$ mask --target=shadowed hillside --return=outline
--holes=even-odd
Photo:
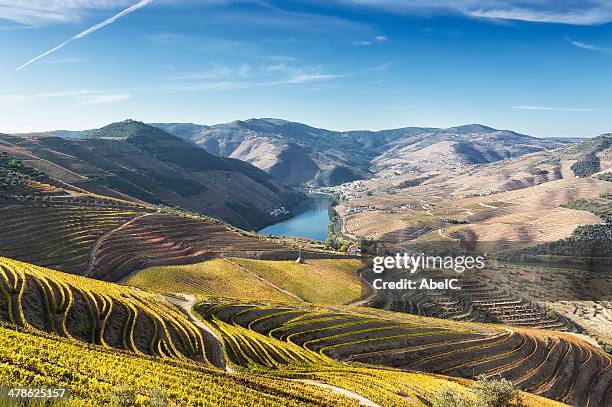
[[[66,139],[46,134],[15,136],[0,136],[0,151],[6,151],[60,180],[91,192],[106,195],[109,189],[149,203],[176,206],[219,218],[241,227],[249,229],[256,229],[274,221],[270,211],[281,206],[292,207],[300,201],[301,195],[285,186],[271,176],[247,163],[238,160],[217,157],[188,142],[154,127],[130,120],[112,124],[93,131],[85,138]]]

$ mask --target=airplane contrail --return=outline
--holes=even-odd
[[[114,22],[118,19],[135,11],[151,3],[154,0],[142,0],[126,9],[102,22],[97,24],[61,43],[55,47],[39,55],[16,68],[17,71],[38,60],[62,48],[68,44],[84,37]]]

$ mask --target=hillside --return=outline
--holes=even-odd
[[[203,335],[189,322],[187,318],[162,297],[149,294],[143,291],[63,273],[1,257],[0,262],[0,320],[25,329],[34,329],[97,344],[107,348],[125,349],[135,353],[191,359],[206,362]]]
[[[62,138],[46,134],[21,135],[17,136],[0,135],[0,151],[6,151],[33,167],[43,171],[57,179],[93,193],[109,195],[111,191],[154,204],[176,206],[218,218],[247,229],[256,229],[274,221],[269,211],[280,206],[292,207],[301,199],[301,195],[250,164],[234,159],[216,157],[190,143],[170,134],[139,122],[128,120],[103,127],[89,132],[87,137],[75,138]]]
[[[304,350],[313,358],[322,356],[342,361],[410,371],[422,371],[463,378],[471,378],[481,374],[507,378],[524,390],[573,405],[596,407],[608,405],[612,394],[612,357],[599,349],[568,334],[558,334],[547,331],[507,327],[496,325],[469,324],[359,308],[287,306],[283,307],[272,304],[253,304],[204,302],[195,309],[216,328],[231,351],[227,355],[233,363],[246,366],[254,364],[269,366],[286,363],[282,361],[297,344],[303,352],[292,351],[295,358],[304,357]],[[355,372],[349,377],[335,376],[335,384],[358,381],[366,378]],[[252,350],[265,347],[273,350],[280,357],[271,359]],[[396,386],[399,381],[391,379],[388,386]]]
[[[346,199],[337,209],[343,220],[344,231],[350,235],[382,240],[392,247],[402,246],[414,241],[482,242],[484,250],[516,249],[526,245],[559,240],[569,237],[578,226],[604,223],[599,215],[588,211],[571,208],[564,205],[574,199],[593,200],[612,190],[610,182],[605,180],[612,167],[610,135],[602,136],[550,151],[541,151],[461,170],[454,174],[446,172],[427,175],[387,175],[336,190]]]
[[[196,264],[175,266],[159,266],[143,270],[130,276],[122,283],[140,288],[162,292],[178,292],[207,297],[221,296],[228,298],[293,302],[304,302],[324,304],[345,304],[357,301],[367,293],[368,289],[356,272],[363,264],[357,259],[308,259],[304,264],[297,264],[293,261],[277,261],[231,258],[220,258]]]
[[[215,155],[245,160],[275,176],[295,185],[309,183],[321,185],[336,185],[353,180],[368,178],[375,174],[420,172],[454,170],[477,164],[492,162],[532,152],[555,148],[564,144],[556,140],[539,139],[505,130],[497,130],[483,125],[468,125],[444,129],[411,127],[379,131],[352,131],[340,132],[316,128],[302,124],[278,119],[252,119],[209,126],[174,123],[156,123],[155,126],[194,142]],[[433,153],[440,154],[436,160],[430,160]]]
[[[278,243],[275,239],[268,240],[230,226],[214,219],[177,211],[159,211],[154,208],[98,196],[83,194],[72,196],[4,196],[0,195],[0,217],[4,220],[0,226],[0,256],[5,256],[72,273],[110,281],[119,281],[135,271],[158,265],[175,265],[196,263],[221,256],[232,255],[238,257],[270,259],[296,259],[299,251],[292,246]],[[327,253],[302,250],[309,257],[339,257],[331,253]]]
[[[207,405],[337,406],[430,405],[444,389],[450,389],[471,399],[473,382],[419,372],[408,372],[358,363],[340,363],[296,339],[295,344],[277,339],[277,335],[263,336],[255,331],[283,325],[296,317],[310,315],[296,326],[318,325],[323,321],[340,322],[340,326],[370,325],[377,333],[391,313],[353,315],[356,324],[341,323],[351,319],[351,315],[331,314],[324,309],[293,309],[282,306],[259,309],[255,306],[202,304],[196,309],[203,314],[221,317],[206,323],[196,320],[189,306],[183,305],[179,297],[169,298],[137,289],[66,274],[0,257],[0,382],[14,385],[69,386],[71,400],[89,405],[109,405],[116,397],[131,398],[136,405],[165,405],[169,402],[184,406]],[[443,320],[419,321],[401,316],[395,324],[409,330],[422,329],[424,322],[433,323],[440,334],[463,339],[474,337],[501,342],[505,334],[473,326],[452,326]],[[559,346],[573,346],[591,353],[591,361],[586,366],[590,372],[601,368],[601,355],[584,344],[567,339],[559,339]],[[605,389],[607,377],[603,372],[600,378],[584,377],[594,391],[593,401],[598,402],[600,389]],[[528,406],[556,406],[561,404],[527,394],[520,394]],[[253,331],[242,328],[250,320]],[[224,323],[228,318],[235,319],[234,325]],[[221,358],[223,369],[216,367]]]

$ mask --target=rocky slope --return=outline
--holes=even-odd
[[[291,184],[335,185],[354,180],[368,178],[375,174],[400,174],[463,169],[472,165],[494,162],[528,153],[556,148],[564,144],[560,140],[540,139],[505,130],[497,130],[486,126],[475,124],[444,129],[411,127],[379,131],[353,131],[341,132],[315,128],[299,123],[276,119],[251,119],[210,126],[175,123],[159,123],[153,125],[185,139],[191,140],[212,154],[244,160]]]

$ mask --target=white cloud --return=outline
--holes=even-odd
[[[132,97],[132,94],[122,93],[112,93],[101,91],[92,91],[84,89],[82,90],[74,90],[50,92],[34,94],[14,94],[0,95],[0,101],[15,103],[58,98],[70,99],[76,103],[74,104],[88,105],[92,105],[113,103],[123,101]]]
[[[246,81],[210,81],[206,82],[199,82],[184,84],[167,86],[166,88],[170,90],[187,91],[222,91],[248,88],[256,85],[255,83]]]
[[[612,53],[612,48],[610,48],[602,47],[587,43],[573,40],[570,38],[566,38],[567,41],[572,45],[576,47],[588,50],[606,53]]]
[[[439,0],[434,2],[427,0],[334,0],[335,2],[355,7],[368,7],[381,9],[395,13],[425,15],[438,14],[458,14],[476,18],[481,18],[497,20],[516,20],[532,22],[567,24],[578,25],[593,25],[602,24],[612,21],[612,2],[608,0],[511,0],[504,1],[496,0]]]
[[[173,79],[180,82],[165,87],[171,90],[200,91],[220,91],[267,86],[290,85],[297,85],[318,82],[327,82],[347,76],[342,74],[334,74],[323,71],[320,67],[292,65],[285,63],[255,66],[244,64],[232,66],[213,64],[213,68],[199,72],[176,75]]]
[[[393,64],[392,62],[386,62],[366,69],[367,72],[371,72],[384,71],[390,68]]]
[[[301,84],[310,82],[321,81],[326,81],[343,77],[345,75],[338,75],[319,73],[304,73],[300,74],[293,75],[286,79],[282,80],[277,83],[281,84],[283,83],[290,84]]]
[[[512,106],[513,109],[521,110],[544,111],[570,112],[593,112],[606,110],[607,109],[595,108],[591,108],[569,107],[557,107],[549,106],[527,105],[520,105],[518,106]]]
[[[67,58],[62,58],[52,59],[44,61],[44,63],[49,64],[69,64],[74,63],[83,62],[84,60],[80,58],[70,57],[65,57]]]
[[[180,73],[174,78],[181,80],[193,80],[214,79],[218,79],[234,77],[248,77],[252,70],[249,64],[241,64],[237,66],[231,66],[219,64],[212,64],[211,68],[203,71],[197,72]]]
[[[104,10],[126,7],[134,3],[134,0],[0,0],[0,19],[10,20],[22,24],[36,26],[51,23],[60,23],[78,21],[94,12]]]
[[[368,46],[372,45],[376,43],[382,43],[388,41],[388,37],[387,37],[383,35],[378,35],[370,39],[367,40],[353,41],[352,45],[357,46]]]
[[[15,69],[19,70],[36,61],[62,48],[72,42],[80,39],[114,22],[118,19],[135,11],[151,3],[154,0],[140,0],[139,2],[125,9],[119,13],[85,30],[41,54],[35,57]]]

